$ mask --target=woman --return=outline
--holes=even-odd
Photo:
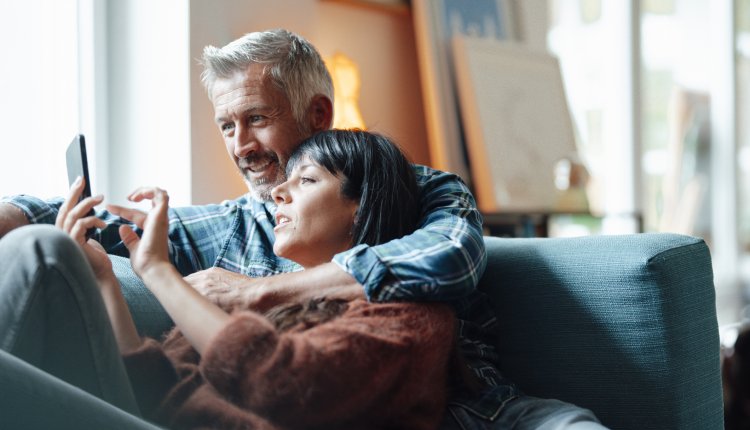
[[[455,326],[450,309],[438,304],[372,304],[359,300],[349,303],[321,298],[310,303],[274,309],[265,317],[248,310],[228,314],[208,301],[188,285],[169,262],[166,236],[168,195],[157,188],[141,188],[128,197],[133,201],[152,200],[152,211],[132,220],[145,230],[141,239],[125,225],[119,231],[129,251],[132,265],[178,326],[163,342],[139,338],[107,257],[95,242],[85,240],[85,231],[100,224],[98,219],[84,216],[102,197],[89,198],[74,206],[83,186],[78,181],[60,211],[57,224],[79,244],[90,264],[130,378],[124,382],[118,376],[121,396],[118,405],[132,411],[128,396],[130,382],[142,415],[163,425],[180,428],[436,428],[443,415]],[[327,131],[302,142],[287,164],[287,181],[271,191],[277,205],[274,252],[307,268],[330,261],[334,254],[361,244],[376,244],[410,233],[418,220],[416,184],[409,163],[395,146],[383,137],[360,131]],[[125,213],[125,208],[109,207],[114,213]],[[85,389],[100,394],[91,382]],[[77,381],[62,371],[60,376]]]

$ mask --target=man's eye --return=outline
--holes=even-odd
[[[223,132],[227,132],[234,128],[234,125],[231,123],[225,123],[220,126],[221,131]]]
[[[248,120],[249,120],[249,123],[254,124],[258,123],[264,120],[264,117],[261,115],[251,115]]]

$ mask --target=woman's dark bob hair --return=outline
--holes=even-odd
[[[303,141],[291,155],[286,167],[287,178],[301,160],[308,158],[342,180],[342,196],[360,202],[352,231],[352,245],[366,244],[373,245],[384,243],[411,233],[416,229],[419,216],[419,193],[413,168],[398,146],[387,138],[381,135],[360,130],[328,130],[316,134]]]

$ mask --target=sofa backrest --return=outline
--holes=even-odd
[[[723,429],[723,411],[719,363],[719,344],[711,259],[707,245],[700,239],[672,234],[638,234],[621,236],[599,236],[559,239],[515,239],[485,238],[488,255],[488,265],[479,287],[490,296],[499,320],[497,345],[501,358],[501,371],[529,395],[564,400],[593,410],[604,424],[614,429]]]

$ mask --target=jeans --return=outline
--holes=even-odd
[[[12,231],[0,241],[0,353],[0,428],[156,428],[140,418],[138,409],[105,307],[91,269],[79,247],[61,231],[51,226],[33,225]]]
[[[451,407],[445,419],[439,430],[489,430],[494,429],[501,430],[601,430],[607,428],[602,426],[592,412],[569,403],[553,399],[545,399],[522,395],[507,402],[503,407],[499,416],[492,422],[482,419],[459,407]]]

